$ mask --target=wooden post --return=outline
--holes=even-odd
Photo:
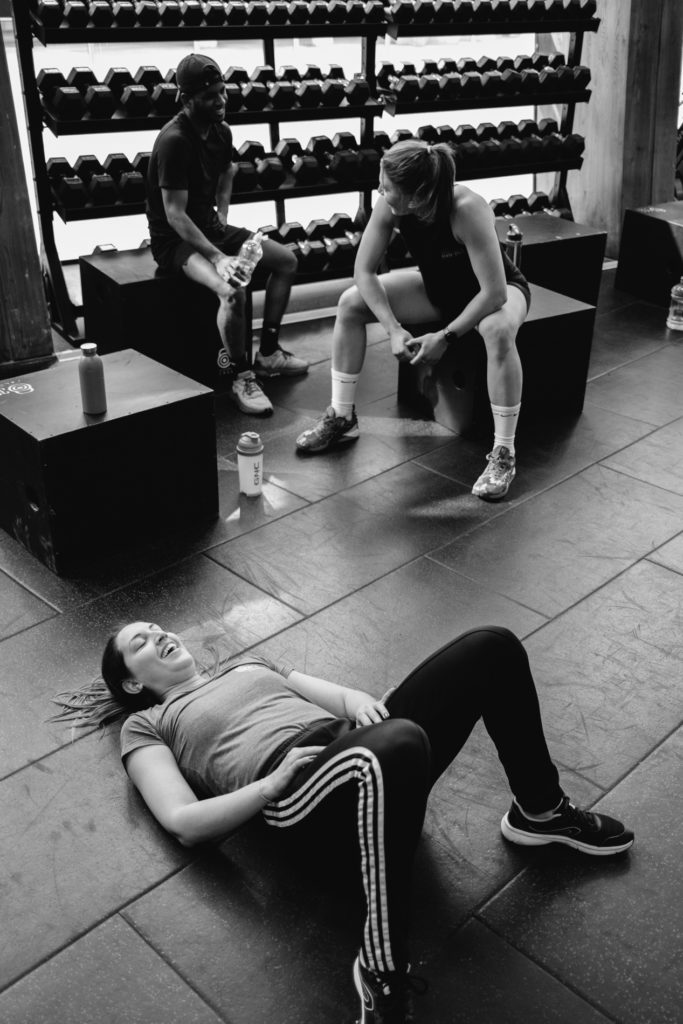
[[[591,98],[588,104],[577,104],[574,130],[587,139],[583,167],[568,174],[568,193],[575,221],[608,230],[607,254],[617,257],[624,210],[674,200],[675,161],[683,38],[683,2],[667,0],[600,0],[597,13],[601,20],[597,33],[585,33],[582,60],[591,70]],[[537,187],[547,191],[550,186],[549,177],[540,175]],[[547,37],[540,41],[540,49],[546,49]],[[557,38],[558,49],[567,41]]]
[[[53,356],[52,336],[30,207],[4,43],[0,32],[0,96],[5,97],[0,107],[0,376],[5,377],[42,366]]]

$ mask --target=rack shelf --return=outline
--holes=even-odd
[[[489,109],[498,107],[531,106],[584,102],[588,102],[591,94],[590,89],[579,93],[572,94],[557,92],[537,93],[526,95],[519,93],[506,96],[495,96],[449,101],[419,102],[419,113],[438,112],[446,112],[460,110]],[[403,102],[392,100],[387,93],[384,98],[384,109],[389,116],[393,116],[415,112],[416,102]]]

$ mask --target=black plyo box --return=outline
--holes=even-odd
[[[605,231],[546,214],[536,214],[506,219],[496,218],[496,228],[500,241],[504,242],[510,224],[516,225],[523,234],[521,269],[529,281],[551,290],[592,305],[597,305],[607,235]]]
[[[81,574],[106,551],[118,550],[128,542],[139,543],[149,538],[158,539],[169,529],[210,521],[218,515],[215,418],[211,390],[129,349],[103,357],[108,409],[102,416],[86,416],[82,411],[78,374],[78,356],[62,359],[49,368],[0,383],[0,525],[59,576]]]
[[[615,284],[616,288],[661,306],[669,307],[671,288],[678,283],[683,275],[683,201],[676,201],[637,209],[625,210]]]
[[[531,414],[579,415],[583,407],[590,357],[595,316],[594,306],[531,284],[531,308],[527,319],[518,332],[517,343],[523,370],[522,415],[526,418]],[[491,430],[492,420],[486,380],[487,363],[484,342],[475,330],[452,343],[436,367],[399,363],[398,400],[410,405],[426,418],[431,419],[461,435],[479,436]],[[410,326],[414,336],[442,325]]]

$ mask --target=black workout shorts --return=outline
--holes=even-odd
[[[180,273],[188,258],[198,250],[190,243],[179,239],[153,239],[151,244],[152,254],[160,269],[165,273]],[[236,255],[244,241],[252,234],[248,229],[228,225],[207,233],[207,238],[226,255]]]

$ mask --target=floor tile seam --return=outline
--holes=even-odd
[[[180,968],[159,948],[154,943],[137,925],[125,911],[125,909],[117,912],[121,918],[145,944],[175,975],[215,1016],[218,1024],[231,1024],[230,1018],[224,1016],[201,989],[188,978],[184,974]]]
[[[172,878],[190,864],[183,864],[176,868],[109,912],[103,915],[68,940],[60,944],[48,953],[41,957],[29,967],[19,973],[6,984],[0,984],[0,1006],[2,1000],[2,996],[23,980],[72,947],[100,927],[117,916],[122,916],[121,912],[126,908]]]
[[[20,579],[6,567],[0,567],[0,573],[1,573],[44,604],[53,609],[56,613],[61,614],[63,610],[40,594],[32,587]]]
[[[530,963],[534,965],[541,971],[598,1013],[608,1022],[615,1024],[623,1024],[623,1019],[615,1016],[591,996],[576,985],[564,978],[555,970],[519,945],[481,916],[478,910],[473,913],[472,918]]]
[[[29,624],[19,629],[1,636],[0,637],[0,645],[5,641],[17,637],[42,624],[57,618],[64,613],[53,611],[53,613],[47,616]]]
[[[618,371],[628,366],[632,366],[638,363],[646,360],[664,350],[675,347],[674,342],[665,341],[655,348],[632,359],[628,359],[621,363],[593,377],[587,378],[587,384],[591,382]]]
[[[502,598],[511,603],[546,620],[538,626],[533,627],[530,633],[524,634],[525,639],[533,633],[549,624],[553,620],[545,614],[517,599],[509,596],[498,591],[474,577],[469,576],[465,573],[441,562],[435,557],[433,551],[417,557],[423,557],[428,559],[455,576],[475,585],[488,593],[497,597]]]
[[[651,481],[637,475],[636,471],[632,471],[625,467],[607,465],[607,460],[614,456],[608,456],[600,463],[605,462],[604,468],[616,473],[628,479],[633,480],[666,493],[683,498],[683,493],[668,487],[652,483]],[[674,538],[670,538],[662,543],[667,543]]]
[[[659,549],[659,548],[652,552],[643,560],[658,567],[665,569],[679,576],[683,576],[683,569],[679,569],[675,567],[659,562],[652,557]],[[680,532],[673,538],[663,543],[662,547],[681,536]]]

